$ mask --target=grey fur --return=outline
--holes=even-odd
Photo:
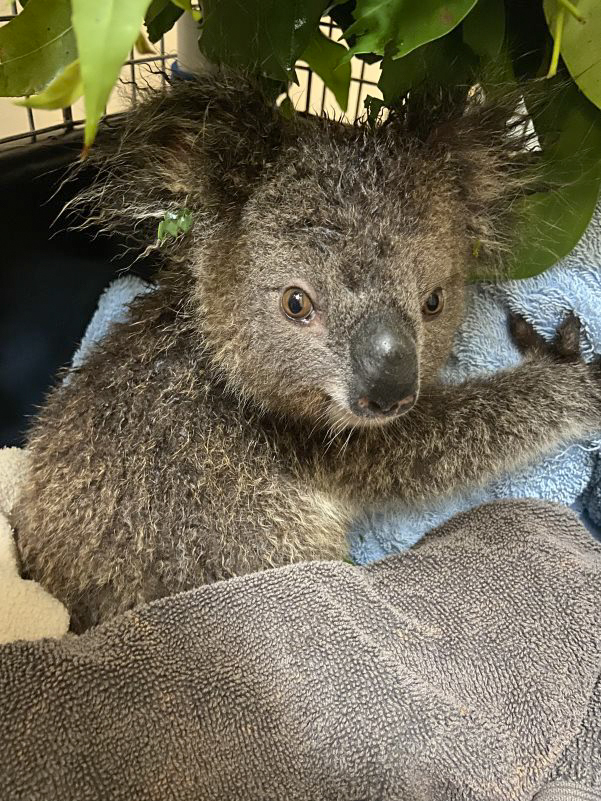
[[[116,142],[93,154],[100,167],[98,179],[78,202],[92,209],[90,219],[109,229],[124,229],[143,247],[154,248],[157,223],[168,209],[192,208],[196,225],[190,235],[167,246],[158,291],[133,303],[128,323],[117,326],[83,366],[53,390],[30,432],[31,478],[15,515],[24,569],[68,605],[78,631],[141,602],[231,576],[296,561],[343,558],[347,528],[365,504],[398,499],[427,499],[526,463],[558,444],[597,429],[601,415],[601,383],[598,370],[579,359],[576,322],[566,321],[554,346],[543,349],[526,324],[515,321],[515,335],[530,355],[520,367],[454,387],[441,387],[436,378],[462,317],[465,285],[472,269],[498,271],[512,223],[511,207],[528,182],[514,165],[515,146],[504,107],[476,102],[463,113],[443,112],[416,131],[400,114],[373,130],[328,120],[282,119],[249,83],[220,77],[179,85],[152,99],[131,116]],[[419,364],[420,399],[410,412],[379,425],[354,417],[347,406],[352,373],[348,347],[352,332],[368,313],[401,315],[414,333]],[[289,321],[279,309],[282,289],[296,285],[310,289],[318,311],[309,326]],[[422,318],[422,302],[436,286],[447,293],[443,314],[429,321]]]

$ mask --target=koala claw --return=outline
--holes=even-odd
[[[548,342],[536,331],[530,323],[519,314],[511,313],[508,322],[510,334],[513,341],[523,355],[532,355],[551,358],[555,361],[566,362],[581,361],[580,341],[581,325],[580,321],[573,312],[569,312],[560,324],[552,341]]]
[[[563,360],[570,361],[581,360],[580,339],[581,330],[582,326],[580,321],[573,312],[569,312],[561,323],[557,330],[552,346],[554,353]]]

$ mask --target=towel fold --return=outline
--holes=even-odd
[[[507,801],[530,801],[539,791],[543,800],[587,801],[601,797],[599,698],[593,692],[601,671],[601,550],[568,509],[539,502],[505,500],[462,514],[427,536],[412,550],[371,567],[315,562],[260,573],[207,586],[142,607],[80,636],[0,647],[0,797],[12,801],[199,801]]]

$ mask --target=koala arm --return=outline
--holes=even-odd
[[[529,342],[518,341],[530,358],[517,367],[458,385],[425,388],[415,408],[396,423],[355,439],[345,448],[341,445],[339,466],[333,469],[335,480],[353,496],[373,501],[386,498],[419,499],[447,493],[472,485],[485,483],[498,473],[525,465],[564,442],[573,441],[601,429],[601,371],[598,364],[589,365],[580,360],[577,343],[578,331],[567,329],[575,324],[570,320],[550,347],[530,329],[520,332]]]

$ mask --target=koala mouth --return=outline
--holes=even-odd
[[[390,401],[371,400],[368,396],[362,396],[355,402],[357,407],[362,410],[362,417],[366,417],[374,419],[391,418],[397,417],[406,413],[414,406],[417,398],[416,390],[412,387],[413,391],[404,395],[398,400],[390,402]]]
[[[360,427],[377,427],[384,426],[405,415],[414,407],[418,396],[417,387],[414,392],[391,404],[387,408],[361,397],[352,402],[347,400],[343,402],[331,396],[329,398],[328,418],[332,426],[338,426],[355,428]]]

